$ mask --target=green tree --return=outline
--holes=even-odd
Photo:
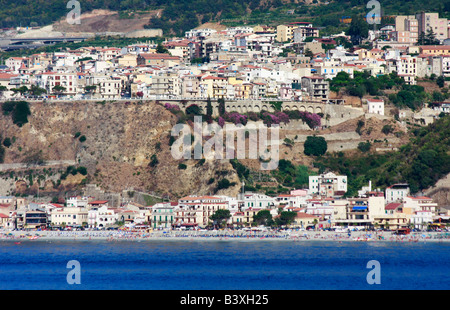
[[[3,85],[0,85],[0,98],[3,97],[3,93],[9,89],[5,86]]]
[[[201,115],[202,113],[202,108],[195,104],[192,104],[186,108],[186,114],[195,115]]]
[[[308,156],[312,155],[315,156],[320,156],[325,154],[327,150],[327,143],[324,137],[308,136],[304,144],[304,154]]]
[[[290,211],[282,211],[279,215],[279,216],[275,218],[275,224],[278,226],[285,226],[289,225],[294,221],[297,214],[296,212]]]
[[[358,45],[361,44],[362,40],[367,38],[368,36],[369,30],[368,23],[364,20],[360,14],[359,14],[352,16],[352,21],[351,21],[349,29],[347,31],[347,35],[350,35],[353,43]]]
[[[165,53],[170,54],[167,48],[165,47],[160,43],[159,42],[156,49],[156,53]]]
[[[370,151],[371,147],[371,143],[368,141],[364,142],[360,142],[358,145],[358,149],[362,152],[365,153],[369,151]]]
[[[220,116],[223,116],[226,112],[225,102],[224,98],[220,98],[216,101],[218,101],[218,111]]]
[[[444,76],[439,76],[436,80],[436,84],[441,88],[443,88],[445,85],[445,80]]]
[[[270,226],[274,223],[273,222],[272,216],[269,210],[262,210],[253,216],[253,221],[258,225]]]
[[[30,89],[30,91],[31,95],[36,96],[41,96],[43,94],[47,93],[47,90],[36,85],[32,85]]]
[[[226,222],[231,216],[231,214],[229,210],[225,209],[219,209],[212,215],[209,217],[210,219],[211,220],[219,226],[219,228],[226,224]]]
[[[206,109],[206,121],[209,123],[213,122],[212,121],[213,109],[210,97],[208,96],[207,100]]]
[[[53,88],[53,92],[57,95],[61,95],[65,92],[66,88],[60,85],[55,85]]]
[[[26,123],[28,123],[28,116],[31,115],[31,114],[28,102],[24,101],[20,101],[18,102],[17,102],[13,111],[12,117],[13,123],[21,127]]]

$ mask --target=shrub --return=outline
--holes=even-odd
[[[361,142],[358,144],[358,148],[361,152],[365,153],[369,151],[370,151],[371,145],[372,144],[368,141],[366,142]]]
[[[3,142],[3,145],[6,147],[10,147],[12,144],[10,138],[5,138]]]
[[[390,125],[384,125],[381,131],[386,135],[387,135],[392,132],[393,132],[393,127]]]
[[[28,122],[28,116],[31,115],[28,102],[24,101],[12,102],[14,101],[10,101],[2,104],[2,108],[3,112],[4,115],[8,115],[11,114],[12,116],[13,123],[21,127],[26,123]]]
[[[327,143],[324,137],[308,136],[304,144],[304,154],[308,156],[312,155],[316,156],[320,156],[325,154],[327,150]]]
[[[180,109],[178,105],[173,105],[169,103],[166,103],[164,106],[167,110],[172,111],[180,111]]]
[[[228,112],[223,115],[223,119],[226,121],[234,123],[235,125],[239,124],[246,125],[248,120],[246,115],[243,115],[237,112],[232,112],[228,113]]]
[[[224,178],[225,179],[221,179],[218,183],[217,188],[216,186],[216,190],[225,189],[229,188],[230,186],[234,186],[235,184],[234,182],[230,182],[228,179]]]
[[[185,170],[187,167],[185,164],[181,163],[178,165],[178,169]]]
[[[83,135],[79,137],[79,141],[82,143],[86,141],[86,137]]]
[[[268,112],[262,112],[260,117],[263,121],[264,124],[268,125],[284,123],[289,123],[290,119],[288,115],[287,114],[283,112],[278,111],[274,113],[273,114]]]

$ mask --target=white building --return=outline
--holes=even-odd
[[[319,175],[320,176],[309,176],[309,194],[316,194],[327,197],[341,196],[347,192],[347,176],[338,176],[331,172],[328,173]]]
[[[240,194],[239,197],[240,203],[246,208],[253,208],[270,209],[274,207],[275,205],[275,198],[263,194],[257,193],[247,193],[243,194]]]
[[[386,201],[387,203],[396,202],[403,202],[405,198],[409,195],[410,191],[409,186],[408,184],[395,184],[391,186],[387,188],[386,187],[385,194]]]
[[[92,208],[92,209],[88,211],[88,224],[90,228],[102,228],[114,225],[118,220],[118,214],[119,213],[115,212],[115,209],[107,207],[108,206],[101,206],[103,207],[96,208]]]
[[[384,100],[380,99],[366,99],[367,103],[367,107],[368,111],[369,114],[373,114],[384,115]]]
[[[66,202],[67,207],[71,207],[86,208],[88,204],[88,197],[72,196],[74,197],[69,197]]]

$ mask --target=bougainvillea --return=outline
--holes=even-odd
[[[234,123],[235,125],[239,124],[246,125],[248,120],[248,117],[237,112],[233,112],[229,113],[228,112],[223,115],[224,120],[228,122]]]
[[[286,113],[289,115],[290,119],[299,119],[303,120],[311,129],[321,126],[321,119],[320,115],[317,114],[304,111],[292,110],[294,111],[287,111]]]
[[[180,111],[180,109],[178,105],[173,105],[169,103],[167,103],[163,106],[168,110],[173,111]]]
[[[261,120],[262,118],[264,124],[268,125],[284,123],[288,123],[290,120],[289,116],[286,113],[278,111],[274,113],[264,112],[261,115]]]

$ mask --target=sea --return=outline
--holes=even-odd
[[[212,290],[448,290],[450,286],[450,242],[364,242],[253,240],[246,241],[222,240],[209,241],[189,240],[113,241],[26,241],[20,242],[0,241],[0,290]]]

